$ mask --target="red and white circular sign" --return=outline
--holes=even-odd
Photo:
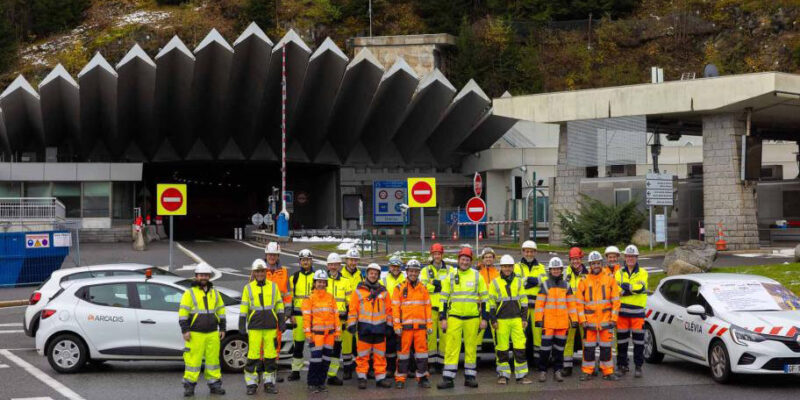
[[[388,196],[388,192],[385,190],[380,190],[379,193],[379,198],[382,199],[382,200],[387,198]]]
[[[481,221],[485,217],[486,211],[486,204],[481,198],[477,197],[473,197],[467,202],[466,207],[466,212],[467,216],[471,221],[476,223]]]
[[[482,178],[480,174],[481,173],[476,172],[473,179],[473,186],[475,197],[480,197],[482,193]]]
[[[168,188],[162,192],[162,196],[159,200],[163,208],[168,211],[172,212],[178,210],[183,204],[184,200],[183,196],[180,191],[174,188]]]
[[[412,186],[411,191],[411,195],[415,202],[420,203],[426,203],[432,199],[433,193],[433,189],[428,182],[422,181],[418,181]]]

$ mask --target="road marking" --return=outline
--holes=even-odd
[[[64,385],[37,368],[7,350],[0,350],[0,355],[2,355],[10,361],[25,370],[33,376],[63,396],[71,400],[85,400],[85,399]]]
[[[5,364],[0,363],[0,369],[4,369],[9,368],[9,366]]]
[[[2,330],[1,332],[0,330],[0,334],[9,334],[20,333],[24,333],[24,330]]]
[[[13,398],[10,400],[54,400],[50,397],[29,397],[27,398]]]
[[[177,248],[198,264],[206,261],[200,257],[200,256],[193,252],[189,250],[179,243],[175,243]],[[218,279],[222,276],[222,273],[216,269],[212,266],[213,277],[209,281],[214,281]],[[184,266],[183,269],[188,269],[187,266]]]
[[[21,327],[23,326],[22,323],[0,323],[0,327]]]
[[[249,247],[251,247],[259,250],[263,250],[264,248],[260,246],[257,246],[245,241],[239,241],[237,240],[236,242],[240,243]],[[320,259],[314,259],[312,258],[314,263],[318,264],[319,265],[326,265],[326,260]],[[297,255],[285,252],[281,252],[280,254],[293,257],[297,257]]]

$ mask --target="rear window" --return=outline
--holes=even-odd
[[[678,305],[682,305],[682,300],[685,280],[677,279],[676,280],[666,281],[661,287],[660,291],[663,297],[667,300]]]

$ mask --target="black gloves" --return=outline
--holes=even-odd
[[[356,332],[356,325],[352,325],[347,327],[347,331],[352,334],[355,334]]]
[[[239,319],[239,332],[243,334],[247,333],[246,332],[246,318],[243,316],[245,315],[241,315]]]
[[[433,280],[432,283],[434,287],[434,293],[438,293],[441,292],[442,287],[441,285],[441,281],[439,280]]]
[[[296,326],[295,321],[293,317],[290,317],[290,318],[286,320],[285,327],[287,329],[292,329],[296,328]]]
[[[622,291],[622,295],[632,295],[631,287],[630,283],[625,282],[627,283],[621,283],[620,287]]]
[[[543,328],[543,321],[536,321],[534,324],[535,327],[538,328]]]
[[[525,288],[525,289],[529,289],[537,286],[538,284],[539,286],[539,279],[536,277],[529,277],[526,279]]]
[[[578,327],[578,322],[574,321],[573,321],[571,323],[571,328],[573,328],[573,329]]]
[[[387,337],[390,336],[394,334],[394,330],[392,326],[386,325],[386,329],[385,332]]]

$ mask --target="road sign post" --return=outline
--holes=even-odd
[[[174,230],[174,221],[173,216],[178,215],[187,215],[187,193],[185,184],[157,184],[157,215],[168,215],[170,218],[170,225],[169,258],[168,270],[172,270],[173,256]]]
[[[436,207],[436,187],[435,178],[408,178],[407,183],[409,198],[408,207],[420,208],[420,230],[421,252],[425,252],[425,238],[424,215],[424,208],[429,207]]]

